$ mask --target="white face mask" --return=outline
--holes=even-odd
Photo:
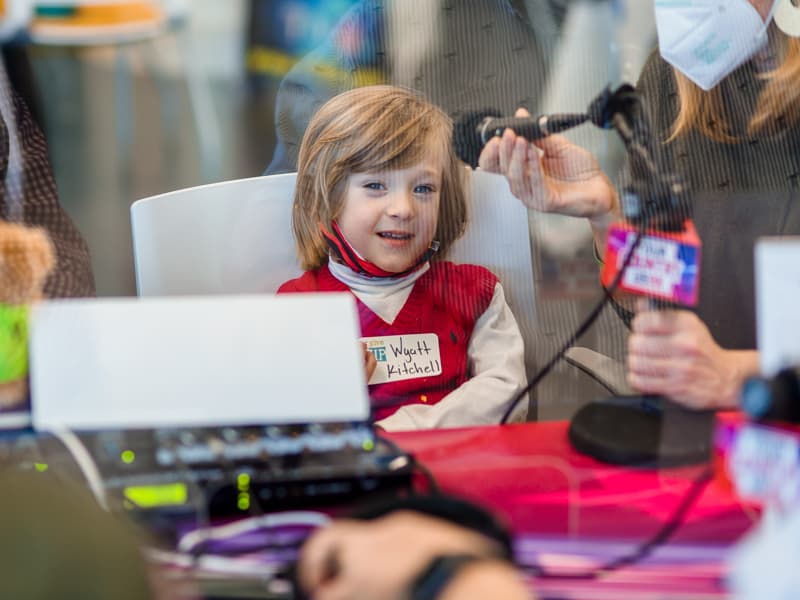
[[[707,92],[739,66],[745,62],[767,44],[767,28],[772,16],[773,7],[765,23],[753,6],[746,0],[655,0],[655,15],[661,56],[669,63]]]

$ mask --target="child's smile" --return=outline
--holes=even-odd
[[[427,160],[405,169],[391,170],[351,174],[348,179],[343,210],[337,221],[343,235],[360,256],[389,272],[400,273],[412,267],[427,249],[435,235],[438,219],[442,170],[435,161]]]
[[[382,231],[377,233],[390,247],[397,248],[401,248],[413,241],[414,234],[410,232],[394,231]]]

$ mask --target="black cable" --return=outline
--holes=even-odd
[[[620,268],[608,288],[604,288],[604,295],[584,320],[553,356],[531,379],[525,387],[514,396],[500,421],[501,425],[506,424],[517,405],[552,369],[558,361],[562,359],[567,350],[584,334],[599,316],[606,304],[610,302],[622,279],[654,215],[649,204],[641,213],[641,219],[636,229],[637,235]],[[610,118],[615,130],[622,140],[630,157],[634,171],[641,178],[658,182],[660,173],[652,145],[648,143],[651,138],[649,122],[638,94],[628,95],[628,100],[638,104],[641,112],[630,116],[635,122],[633,127],[619,111]],[[641,136],[646,142],[639,141]]]
[[[558,361],[562,359],[567,350],[585,333],[598,317],[605,306],[609,301],[616,290],[644,235],[649,219],[645,218],[637,231],[637,235],[615,277],[608,288],[604,288],[603,297],[590,312],[586,318],[570,336],[545,365],[531,378],[526,386],[514,396],[499,423],[500,425],[506,424],[517,405],[552,369]]]
[[[665,523],[663,527],[631,553],[614,559],[599,567],[582,573],[561,573],[547,570],[543,567],[535,565],[524,566],[520,567],[536,577],[546,579],[569,579],[588,580],[595,579],[601,575],[620,569],[626,566],[632,566],[646,558],[653,550],[669,539],[682,524],[689,510],[694,504],[712,477],[713,473],[711,466],[706,466],[692,483],[689,489],[683,497],[673,513]]]
[[[576,360],[574,360],[569,357],[564,357],[565,361],[570,365],[576,368],[585,374],[606,390],[610,395],[616,395],[617,391],[602,377],[598,375],[595,371],[587,367]]]
[[[412,470],[416,469],[425,477],[429,490],[429,495],[436,496],[441,495],[441,490],[436,479],[431,470],[413,455],[403,450],[397,443],[390,439],[381,435],[376,430],[375,438],[381,442],[385,443],[389,448],[397,454],[407,456],[411,464]]]

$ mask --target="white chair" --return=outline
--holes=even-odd
[[[235,293],[274,293],[283,282],[301,274],[291,230],[291,209],[296,174],[288,173],[223,182],[175,191],[139,200],[131,206],[131,215],[137,288],[139,296],[156,296]],[[449,258],[455,262],[482,264],[498,275],[525,341],[527,374],[531,377],[538,369],[535,351],[537,347],[536,303],[527,210],[510,192],[504,177],[479,171],[470,172],[468,190],[469,223],[465,233],[452,248]],[[567,361],[618,394],[627,390],[621,366],[590,349],[574,348],[568,352]]]
[[[131,208],[131,215],[137,288],[140,296],[230,293],[272,293],[284,282],[301,274],[291,230],[291,209],[296,174],[290,173],[230,181],[175,191],[136,201]],[[449,258],[454,261],[481,264],[493,271],[502,282],[509,304],[517,319],[526,342],[526,362],[529,374],[536,370],[532,359],[535,340],[535,298],[526,208],[510,193],[504,177],[477,171],[470,173],[469,200],[469,223],[466,233],[453,247]]]
[[[157,296],[234,293],[274,293],[281,283],[301,274],[291,230],[291,210],[296,174],[290,173],[229,181],[175,191],[136,201],[131,208],[132,231],[137,288],[139,296]]]

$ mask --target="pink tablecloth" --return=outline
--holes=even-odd
[[[607,465],[577,453],[569,444],[565,421],[390,434],[392,439],[430,469],[443,491],[465,497],[486,506],[509,524],[517,539],[518,554],[522,562],[548,565],[553,569],[588,568],[628,553],[656,533],[670,517],[702,468],[690,467],[665,470],[636,470]],[[539,590],[563,598],[639,597],[648,592],[661,592],[672,598],[723,598],[724,558],[730,546],[757,520],[757,510],[740,502],[723,482],[715,478],[705,489],[671,540],[634,569],[626,569],[604,578],[602,582],[538,582]]]

